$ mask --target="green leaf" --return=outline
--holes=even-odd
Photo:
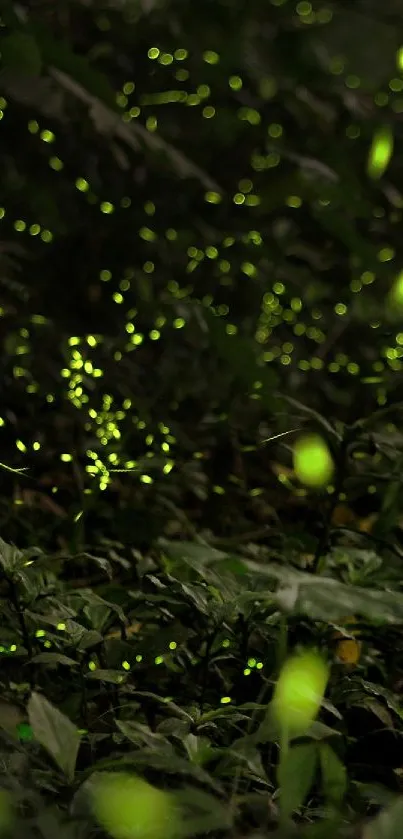
[[[308,616],[312,619],[326,622],[341,621],[346,614],[361,616],[380,623],[396,624],[403,622],[403,596],[400,592],[371,589],[346,584],[327,576],[318,576],[274,563],[262,565],[242,558],[243,564],[249,572],[261,578],[277,580],[280,584],[275,596],[272,592],[253,592],[254,600],[275,600],[284,611],[292,610],[295,614]]]
[[[77,662],[69,657],[62,654],[57,653],[53,652],[44,652],[38,654],[31,659],[31,663],[48,664],[61,664],[67,666],[77,666]]]
[[[85,676],[86,679],[91,680],[95,680],[117,685],[122,683],[127,679],[127,674],[120,671],[108,669],[102,669],[98,668],[88,672]]]
[[[379,816],[366,826],[364,835],[365,839],[401,839],[403,832],[403,797],[399,797],[392,805],[382,812]]]
[[[23,570],[28,563],[31,557],[38,553],[38,549],[34,549],[34,553],[30,552],[22,551],[15,546],[7,543],[2,539],[0,537],[0,564],[3,568],[6,574],[12,577]]]
[[[185,788],[174,793],[174,797],[180,807],[183,820],[184,835],[189,836],[210,833],[214,831],[225,830],[229,830],[232,825],[231,809],[212,795],[202,790],[194,788]]]
[[[0,727],[8,732],[8,733],[16,736],[17,728],[25,720],[25,715],[22,709],[18,706],[4,701],[0,701]]]
[[[163,735],[151,731],[149,727],[140,723],[131,720],[127,721],[116,719],[116,725],[125,737],[131,742],[138,746],[144,746],[152,748],[156,748],[161,750],[164,746],[171,752],[172,748],[171,744],[167,741]]]
[[[313,784],[317,763],[317,749],[316,744],[309,742],[289,748],[287,752],[281,756],[278,771],[278,780],[280,787],[280,808],[283,819],[288,820],[294,812],[302,806]]]
[[[340,805],[346,792],[347,784],[347,775],[345,766],[328,743],[321,743],[319,749],[322,777],[322,782],[326,800],[329,805]]]
[[[1,55],[4,68],[15,74],[29,76],[39,76],[42,68],[42,60],[41,53],[36,40],[34,36],[28,32],[18,31],[5,36],[1,41]]]
[[[81,738],[75,726],[69,719],[37,692],[33,692],[28,703],[28,710],[29,722],[32,728],[34,737],[51,756],[70,782],[74,780],[75,767]]]
[[[174,752],[173,747],[169,748],[164,748],[158,751],[154,748],[149,748],[137,749],[131,753],[122,757],[119,761],[119,768],[122,769],[126,767],[136,771],[140,769],[144,769],[148,770],[152,768],[158,771],[158,773],[164,773],[182,776],[187,779],[192,778],[200,783],[213,789],[219,794],[223,793],[222,785],[206,771],[199,766],[178,755]],[[116,770],[117,766],[116,758],[108,758],[97,763],[97,770],[102,771],[110,769]]]

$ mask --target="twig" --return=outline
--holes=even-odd
[[[96,97],[91,94],[80,84],[69,76],[55,67],[50,67],[49,72],[52,78],[62,87],[88,106],[90,110],[90,114],[95,124],[103,124],[110,133],[124,142],[137,153],[141,144],[156,152],[163,152],[181,175],[185,177],[194,177],[201,182],[205,189],[214,191],[222,194],[222,188],[200,168],[179,151],[160,137],[147,131],[140,123],[125,124],[119,115],[112,110]]]

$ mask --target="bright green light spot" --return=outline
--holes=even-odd
[[[232,702],[231,697],[227,696],[225,696],[220,699],[221,704],[228,704]]]
[[[295,209],[301,207],[302,203],[302,199],[298,196],[292,195],[286,199],[286,204],[290,207]]]
[[[393,316],[394,315],[401,316],[403,309],[403,271],[401,271],[394,283],[389,293],[387,301],[388,313]]]
[[[207,63],[213,65],[218,63],[220,59],[218,53],[214,51],[210,50],[208,50],[203,53],[203,60]]]
[[[303,16],[307,16],[311,15],[312,11],[312,4],[306,0],[303,0],[297,4],[296,9],[298,15]]]
[[[378,253],[378,260],[381,262],[387,262],[393,260],[395,253],[394,249],[389,247],[386,247],[381,249]]]
[[[51,159],[50,157],[49,163],[50,167],[55,171],[59,171],[64,168],[63,167],[64,165],[60,158],[56,157],[52,157]]]
[[[102,202],[100,206],[100,209],[103,214],[109,214],[113,213],[114,209],[114,207],[112,203],[108,202]]]
[[[87,192],[89,189],[89,183],[83,178],[78,178],[75,183],[77,189],[81,192]]]
[[[160,54],[160,50],[158,48],[154,47],[153,47],[148,50],[148,57],[152,60],[156,60]]]
[[[92,808],[96,819],[101,826],[114,839],[173,839],[177,836],[182,834],[180,815],[169,794],[153,787],[145,781],[133,775],[120,773],[101,773],[92,787]]]
[[[185,60],[188,56],[188,52],[187,50],[183,48],[179,48],[174,52],[174,56],[175,60],[180,61],[181,61]]]
[[[204,118],[209,119],[214,117],[216,112],[214,107],[212,106],[207,106],[203,109],[202,114]]]
[[[73,459],[71,454],[67,453],[62,453],[60,456],[61,461],[64,462],[71,462],[72,460]]]
[[[375,133],[369,153],[367,168],[368,175],[373,179],[379,179],[383,175],[387,168],[392,157],[394,144],[394,139],[392,130],[388,125]]]
[[[222,201],[220,194],[216,192],[212,191],[210,191],[205,194],[205,198],[206,202],[213,204],[218,204]]]
[[[43,142],[50,143],[54,141],[55,139],[55,135],[49,130],[43,130],[40,135],[40,139],[41,138]]]
[[[290,658],[284,665],[275,688],[272,706],[273,714],[278,724],[291,736],[300,736],[305,733],[317,715],[325,692],[329,674],[327,665],[317,653],[307,652]]]
[[[301,482],[307,486],[313,488],[318,488],[329,483],[334,471],[334,466],[332,458],[328,448],[324,440],[319,435],[314,434],[301,437],[294,446],[293,459],[294,470],[296,475]]]
[[[229,84],[230,88],[234,91],[238,91],[242,89],[243,83],[241,77],[237,76],[231,76],[229,80]]]

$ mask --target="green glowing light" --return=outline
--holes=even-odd
[[[294,450],[293,457],[295,474],[302,483],[311,488],[318,488],[327,484],[331,479],[334,469],[333,461],[328,448],[324,440],[319,435],[313,434],[301,437],[294,446]]]
[[[293,657],[287,661],[282,670],[275,688],[272,704],[272,710],[274,718],[281,727],[286,729],[290,736],[301,736],[306,732],[318,713],[326,687],[329,673],[327,665],[317,653],[307,652]]]
[[[386,126],[375,133],[369,153],[367,168],[368,175],[373,179],[378,179],[382,177],[388,166],[393,153],[394,141],[393,133],[390,127]]]

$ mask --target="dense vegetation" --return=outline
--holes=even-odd
[[[210,834],[239,839],[294,836],[393,839],[402,833],[403,642],[402,536],[403,274],[402,221],[403,34],[398,0],[304,0],[172,2],[168,0],[65,0],[57,3],[2,0],[0,40],[0,339],[1,343],[0,468],[0,656],[0,833],[13,839],[91,839],[102,834],[90,798],[100,772],[131,772],[171,795],[183,818],[170,839]],[[275,721],[275,701],[289,657],[305,649],[327,662],[325,699],[303,731]],[[162,839],[161,826],[114,828],[100,820],[116,839]]]

